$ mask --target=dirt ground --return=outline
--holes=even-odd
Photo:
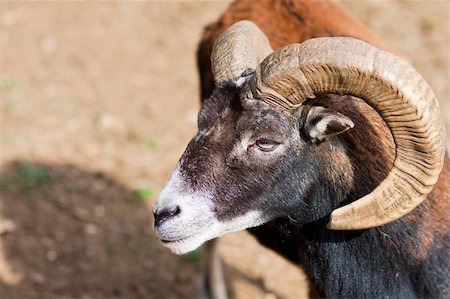
[[[0,298],[198,298],[200,252],[185,256],[176,256],[161,247],[153,233],[150,207],[196,128],[196,116],[199,106],[199,92],[194,53],[203,27],[218,17],[228,2],[43,2],[0,2]],[[398,49],[422,74],[437,94],[450,133],[449,71],[449,1],[416,1],[360,2],[342,2],[355,16],[366,24],[392,47]],[[248,233],[240,232],[225,236],[220,242],[225,262],[230,292],[234,299],[254,298],[306,298],[307,289],[303,272],[261,246]]]

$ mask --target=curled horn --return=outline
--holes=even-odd
[[[423,201],[436,183],[443,166],[445,151],[445,130],[440,115],[438,103],[431,89],[421,76],[410,66],[400,58],[357,39],[345,37],[311,39],[301,44],[289,45],[272,53],[257,68],[250,84],[254,97],[287,110],[293,110],[299,107],[305,99],[331,93],[352,95],[362,99],[379,113],[391,131],[396,147],[394,165],[385,179],[372,192],[350,204],[332,211],[328,228],[336,230],[355,230],[379,226],[395,220],[408,213]]]
[[[261,30],[252,22],[244,20],[236,23],[227,29],[215,42],[212,50],[211,59],[211,65],[216,87],[223,81],[238,79],[245,71],[254,71],[261,61],[273,51],[267,38]]]

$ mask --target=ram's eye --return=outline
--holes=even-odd
[[[269,139],[263,138],[259,139],[255,142],[255,143],[260,150],[262,151],[269,152],[274,150],[279,144],[278,142]]]

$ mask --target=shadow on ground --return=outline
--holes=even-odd
[[[0,172],[0,223],[3,223],[3,233],[0,227],[0,281],[0,293],[2,298],[174,298],[198,298],[199,262],[173,255],[160,246],[152,231],[151,214],[145,203],[130,190],[101,173],[88,172],[73,166],[65,165],[61,166],[40,164],[21,161],[6,165]]]

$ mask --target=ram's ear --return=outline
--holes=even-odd
[[[354,127],[354,123],[349,118],[342,114],[325,108],[320,106],[314,106],[309,109],[306,118],[304,122],[303,131],[306,137],[311,140],[317,142],[323,141],[328,137],[336,135],[344,132],[349,129]]]

